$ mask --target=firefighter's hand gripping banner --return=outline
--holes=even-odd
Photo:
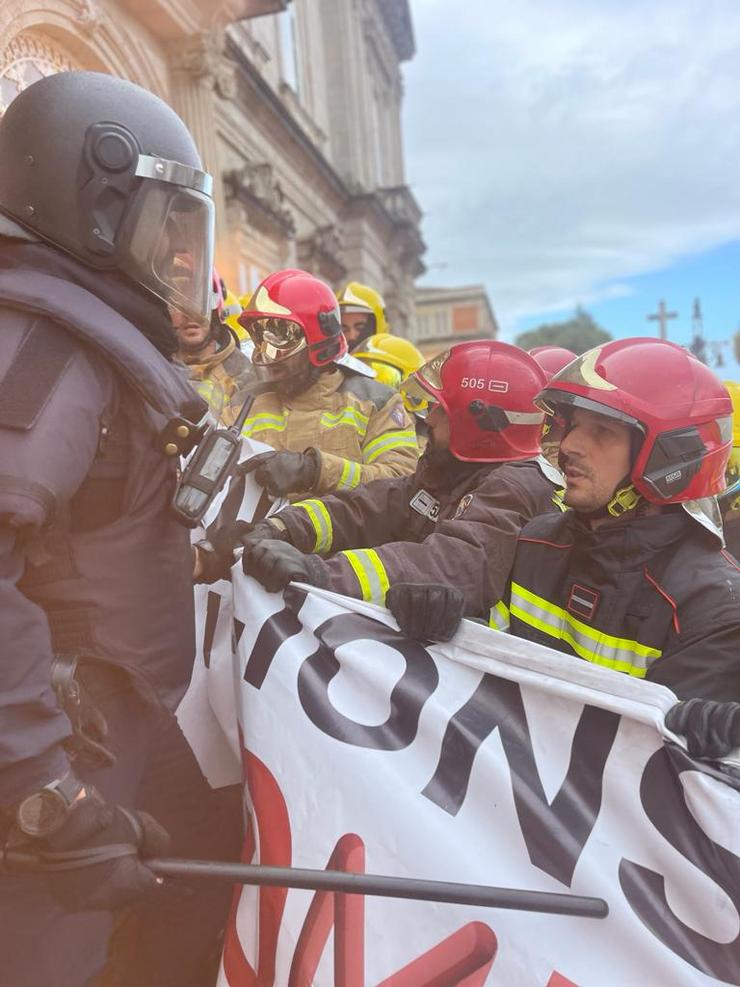
[[[245,775],[250,821],[244,860],[266,864],[352,871],[596,896],[607,900],[610,912],[604,920],[275,888],[238,888],[218,987],[366,987],[453,987],[691,987],[740,983],[740,797],[737,761],[713,766],[692,760],[662,725],[675,696],[663,687],[641,682],[466,621],[449,645],[429,645],[403,637],[387,610],[296,584],[282,594],[269,594],[235,567],[231,594],[202,588],[200,625],[219,737],[200,747],[214,785]],[[180,716],[196,748],[209,724]]]

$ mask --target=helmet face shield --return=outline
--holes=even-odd
[[[263,364],[274,363],[284,360],[303,349],[307,349],[307,341],[302,327],[297,323],[291,320],[269,316],[250,320],[247,326],[248,331],[255,345],[254,362]]]
[[[427,386],[433,391],[441,391],[443,387],[442,374],[442,370],[450,355],[450,351],[448,350],[434,357],[420,368],[415,374],[422,383]]]
[[[135,281],[166,302],[198,321],[209,321],[212,304],[212,281],[214,209],[210,197],[198,191],[164,183],[144,181],[137,191],[126,225],[126,250],[121,255],[119,267]]]
[[[429,406],[437,401],[437,395],[432,391],[427,389],[422,382],[417,373],[410,376],[401,384],[400,391],[407,407],[413,406],[420,409]]]

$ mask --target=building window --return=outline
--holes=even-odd
[[[300,64],[297,31],[296,14],[294,6],[290,6],[287,10],[277,15],[278,19],[279,42],[280,46],[280,67],[282,80],[300,97]]]
[[[76,67],[66,53],[38,38],[28,35],[18,35],[0,53],[0,117],[15,97],[24,89],[37,80],[61,71],[69,71]]]
[[[435,313],[435,337],[444,336],[449,334],[449,324],[448,311],[444,309],[438,309]]]

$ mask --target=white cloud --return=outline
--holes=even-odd
[[[666,266],[678,258],[740,237],[740,180],[737,169],[740,140],[740,5],[733,0],[471,0],[452,5],[446,0],[411,0],[419,53],[406,69],[406,137],[408,178],[426,213],[424,232],[430,245],[429,262],[445,263],[444,278],[433,268],[426,281],[454,283],[486,282],[501,323],[510,326],[525,313],[552,310],[624,292],[624,279]]]

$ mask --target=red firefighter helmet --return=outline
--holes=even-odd
[[[580,407],[618,420],[637,430],[642,438],[635,454],[630,479],[636,490],[651,502],[661,504],[683,502],[719,493],[725,487],[725,470],[732,446],[732,404],[726,388],[708,368],[685,349],[671,342],[643,337],[611,341],[588,351],[553,377],[536,402],[548,414],[567,412],[569,408]]]
[[[309,273],[298,269],[286,269],[268,275],[260,284],[239,318],[239,323],[247,330],[255,345],[253,364],[258,376],[266,380],[278,381],[308,371],[311,367],[320,368],[340,359],[348,349],[342,330],[338,303],[333,291],[327,284]]]
[[[457,459],[473,462],[498,462],[529,459],[539,455],[543,415],[534,404],[534,398],[546,383],[547,378],[535,360],[527,353],[514,345],[492,340],[481,340],[458,344],[428,362],[402,384],[401,390],[440,404],[448,416],[450,429],[449,450]]]
[[[563,347],[552,345],[546,345],[533,348],[528,351],[544,371],[548,380],[575,359],[578,355]]]
[[[221,320],[224,307],[224,284],[220,277],[215,266],[212,270],[212,288],[211,311],[216,313],[219,319]]]

